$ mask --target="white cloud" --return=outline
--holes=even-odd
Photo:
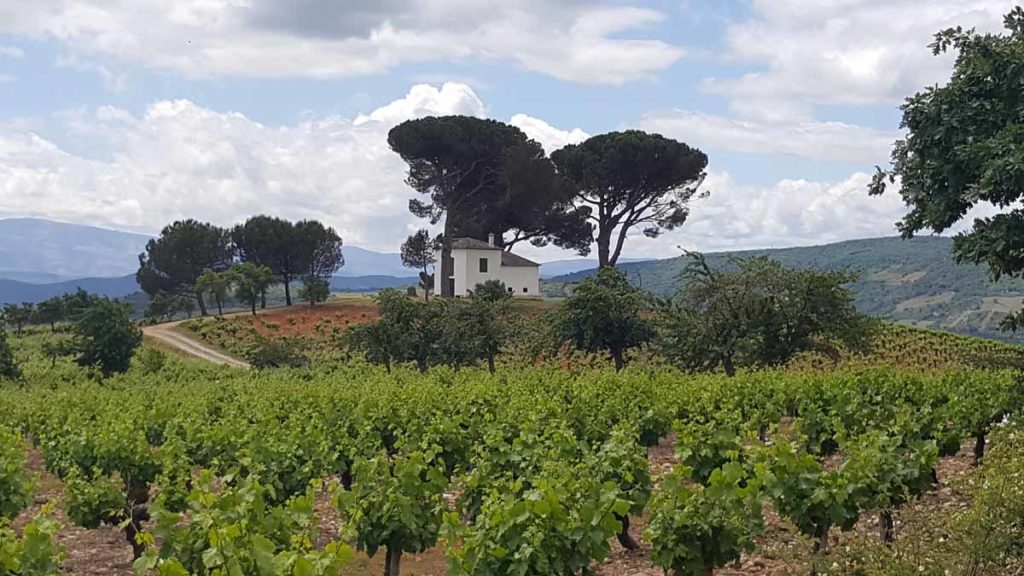
[[[15,59],[20,59],[24,58],[25,54],[21,48],[14,46],[8,46],[0,45],[0,57],[3,57]]]
[[[523,68],[570,81],[591,84],[616,84],[653,77],[683,56],[679,48],[659,40],[619,36],[627,32],[634,36],[664,17],[658,11],[624,6],[600,6],[579,0],[512,0],[500,3],[453,0],[423,1],[413,0],[263,0],[257,3],[240,0],[37,0],[30,3],[0,2],[0,33],[56,39],[81,58],[104,56],[188,76],[331,77],[382,73],[402,63],[496,59],[513,61]]]
[[[589,134],[578,128],[570,130],[561,130],[540,119],[522,113],[512,116],[510,124],[520,129],[530,138],[540,143],[549,155],[553,152],[567,145],[579,143],[589,138]]]
[[[407,119],[432,115],[438,109],[446,110],[451,114],[481,117],[486,116],[486,109],[473,90],[465,84],[445,82],[440,90],[428,84],[415,85],[407,95],[375,110],[368,115],[359,115],[353,123],[357,126],[373,121],[396,124]]]
[[[391,252],[410,231],[425,224],[408,213],[407,202],[415,193],[404,184],[406,166],[386,145],[387,131],[395,124],[415,116],[486,112],[486,108],[470,88],[453,84],[438,88],[417,85],[404,97],[363,116],[361,122],[334,116],[309,119],[295,125],[267,126],[236,112],[214,111],[184,99],[153,102],[141,116],[113,107],[71,112],[53,118],[78,140],[113,151],[107,161],[70,153],[33,132],[32,122],[0,122],[0,216],[35,216],[150,232],[177,218],[195,217],[227,226],[256,213],[271,213],[292,219],[317,218],[337,228],[347,243]],[[679,254],[675,246],[705,250],[817,244],[847,239],[895,234],[894,223],[906,212],[898,195],[891,192],[880,198],[867,196],[868,173],[856,173],[836,183],[786,179],[765,187],[743,185],[728,173],[712,172],[705,185],[711,197],[694,203],[692,217],[682,228],[653,241],[636,232],[626,244],[625,256],[667,257]],[[566,131],[521,113],[511,121],[550,149],[588,136],[581,129]],[[523,254],[547,260],[570,256],[556,250],[525,247]]]
[[[29,215],[151,232],[175,219],[193,217],[227,225],[263,211],[292,219],[318,218],[336,227],[347,243],[393,252],[409,230],[423,224],[407,211],[407,201],[414,193],[404,183],[406,166],[387,146],[386,133],[395,122],[416,116],[464,113],[481,104],[471,90],[452,88],[413,87],[404,107],[395,102],[371,114],[361,125],[340,117],[317,118],[293,126],[266,126],[238,113],[213,111],[186,100],[156,101],[139,117],[112,106],[58,117],[79,138],[99,138],[114,151],[111,160],[103,161],[72,154],[32,132],[13,125],[0,127],[0,215]]]
[[[1003,16],[1016,2],[1005,0],[823,0],[812,2],[801,0],[754,0],[752,17],[732,25],[728,31],[729,58],[760,67],[738,78],[709,78],[704,85],[707,91],[728,96],[735,112],[747,117],[772,120],[808,120],[815,105],[838,105],[893,104],[927,86],[948,79],[952,61],[951,55],[935,58],[927,47],[935,32],[952,26],[975,27],[982,31],[1000,30]]]
[[[770,122],[732,119],[693,111],[675,110],[645,114],[635,125],[641,129],[662,134],[688,143],[702,149],[717,148],[750,153],[788,155],[819,160],[843,161],[882,164],[888,159],[893,142],[900,136],[895,132],[884,132],[841,122],[800,121],[796,122]]]
[[[13,82],[16,78],[12,76],[1,73],[0,74],[0,83],[2,83]]]
[[[691,216],[683,226],[656,239],[646,239],[638,230],[627,242],[627,256],[673,257],[680,254],[679,247],[691,250],[711,251],[821,244],[857,238],[888,236],[896,234],[894,224],[906,212],[898,194],[887,194],[881,197],[870,197],[867,192],[870,174],[858,172],[839,182],[818,182],[786,179],[765,187],[743,186],[726,172],[711,172],[703,188],[711,192],[709,197],[693,203]]]

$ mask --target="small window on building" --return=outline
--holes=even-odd
[[[524,287],[522,291],[524,292],[522,293],[528,293],[528,287]]]
[[[479,261],[479,272],[482,273],[487,273],[488,271],[488,259],[486,258],[480,258]]]
[[[512,287],[508,287],[507,290],[510,294],[514,293],[514,291]]]

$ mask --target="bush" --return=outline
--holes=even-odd
[[[65,478],[65,496],[64,509],[69,519],[77,525],[89,529],[96,529],[102,524],[117,524],[123,519],[127,506],[127,499],[123,491],[121,481],[117,478],[103,475],[96,470],[92,479],[88,478],[76,468],[73,468]]]
[[[321,550],[316,550],[317,527],[314,511],[314,486],[305,493],[290,500],[285,507],[274,507],[267,504],[268,489],[254,479],[244,479],[235,487],[216,489],[214,476],[204,471],[188,498],[188,513],[193,522],[183,522],[183,515],[159,508],[155,509],[156,524],[153,533],[145,539],[160,541],[160,549],[150,548],[134,565],[137,573],[144,574],[151,570],[160,575],[201,574],[257,574],[267,576],[325,576],[339,573],[340,568],[351,558],[351,549],[343,543],[331,542]]]
[[[137,355],[136,360],[139,367],[144,374],[154,374],[160,372],[166,364],[167,358],[166,353],[159,349],[151,347],[146,347]]]
[[[13,352],[7,339],[7,335],[6,330],[0,327],[0,380],[8,379],[9,380],[18,380],[21,376],[21,372],[13,356]]]
[[[74,330],[76,336],[74,347],[78,354],[77,361],[82,366],[97,366],[105,376],[127,371],[136,348],[141,344],[142,338],[141,332],[131,318],[129,307],[124,304],[106,299],[97,301],[83,313],[76,323]]]
[[[685,574],[699,575],[712,573],[714,568],[740,559],[742,553],[754,549],[754,536],[761,530],[763,522],[760,497],[756,481],[746,476],[742,467],[737,462],[730,462],[710,473],[707,486],[688,483],[691,472],[684,467],[679,467],[663,479],[661,488],[651,501],[651,516],[646,533],[652,544],[652,561],[666,570],[680,575]]]
[[[473,290],[472,297],[487,302],[498,302],[512,298],[512,294],[508,290],[505,284],[501,281],[497,279],[492,279],[476,285]]]
[[[65,554],[63,548],[54,542],[54,537],[62,527],[52,516],[52,507],[44,507],[43,512],[23,527],[20,537],[14,530],[4,525],[0,525],[0,572],[5,576],[59,576],[60,566]]]
[[[15,518],[31,501],[31,488],[28,476],[25,469],[25,445],[21,438],[16,432],[0,427],[0,521]]]
[[[260,370],[272,368],[300,368],[308,365],[308,358],[299,351],[297,347],[292,341],[285,339],[275,339],[259,338],[254,347],[247,352],[246,358],[252,367]]]
[[[319,278],[307,278],[303,283],[299,291],[299,298],[313,305],[317,303],[324,302],[330,297],[330,286],[328,280]]]

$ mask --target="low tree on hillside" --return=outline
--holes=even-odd
[[[3,317],[6,323],[14,327],[17,335],[21,335],[24,327],[32,322],[35,312],[35,306],[31,303],[25,303],[20,305],[16,304],[5,304],[3,308]]]
[[[230,282],[234,289],[234,294],[237,299],[250,305],[252,314],[256,316],[256,308],[267,288],[274,283],[274,275],[272,270],[266,266],[258,265],[248,262],[233,265],[227,272]]]
[[[164,228],[159,237],[148,242],[144,253],[139,255],[140,267],[135,277],[143,291],[150,296],[163,292],[196,298],[202,316],[207,314],[206,304],[196,285],[201,275],[207,270],[218,272],[224,271],[231,265],[234,254],[230,236],[227,231],[207,223],[202,223],[192,219],[176,222]]]
[[[472,297],[463,299],[453,299],[433,305],[436,313],[432,316],[442,325],[436,332],[440,334],[438,362],[457,368],[484,362],[492,374],[496,371],[496,358],[500,353],[507,339],[507,325],[505,318],[508,312],[507,303],[509,299],[506,291],[505,297],[496,299],[486,293],[482,295],[475,291]]]
[[[80,316],[74,325],[74,339],[71,347],[77,355],[76,361],[79,365],[98,367],[105,376],[115,373],[127,371],[131,364],[131,359],[142,340],[141,332],[132,319],[129,305],[107,299],[100,299]]]
[[[21,372],[14,358],[12,349],[7,339],[7,333],[4,327],[0,325],[0,380],[16,380],[20,378]]]
[[[72,322],[74,322],[87,310],[103,298],[90,293],[79,287],[75,292],[64,294],[62,298],[64,305],[66,319]]]
[[[416,363],[420,370],[426,370],[429,363],[429,334],[424,333],[424,305],[419,304],[397,290],[384,289],[374,297],[380,314],[377,321],[353,327],[349,333],[349,342],[353,349],[363,352],[367,361],[376,364],[383,365],[390,372],[393,365],[411,361]]]
[[[607,351],[615,364],[616,371],[622,370],[627,363],[627,352],[647,342],[653,335],[652,325],[643,315],[648,308],[648,296],[642,291],[632,286],[623,272],[613,268],[601,268],[596,275],[581,282],[556,312],[554,316],[554,328],[556,340],[559,344],[568,342],[578,349],[589,352]]]
[[[430,270],[436,260],[436,252],[440,249],[442,242],[440,235],[432,238],[428,230],[421,229],[408,237],[401,247],[401,258],[404,266],[419,270],[420,286],[424,291],[425,299],[429,299],[429,295],[434,286],[434,277]]]
[[[190,318],[194,312],[195,308],[195,301],[187,297],[160,292],[149,299],[145,315],[147,321],[153,323],[169,321],[179,315],[183,314]]]
[[[227,271],[218,272],[211,269],[206,269],[196,280],[194,287],[195,292],[199,295],[199,301],[203,303],[203,297],[206,296],[213,298],[217,307],[217,316],[223,315],[223,305],[224,301],[231,289],[233,278],[231,274]],[[200,307],[205,311],[205,305]]]
[[[52,332],[56,332],[56,323],[66,320],[66,311],[65,302],[63,298],[59,296],[54,296],[37,304],[37,321],[49,325]]]
[[[731,377],[738,367],[767,367],[783,365],[801,351],[819,351],[834,357],[840,345],[856,349],[866,345],[871,325],[854,307],[852,293],[844,286],[857,277],[845,271],[794,270],[783,267],[779,262],[766,257],[734,260],[728,270],[712,270],[701,255],[692,253],[693,263],[684,271],[683,286],[673,300],[662,303],[658,316],[660,327],[658,341],[660,349],[672,362],[685,369],[697,371],[713,371],[720,368]]]
[[[312,306],[327,301],[331,293],[329,280],[321,278],[305,278],[299,292],[299,298],[307,302]]]
[[[376,298],[380,315],[378,321],[353,327],[349,333],[349,344],[355,350],[363,352],[367,361],[385,366],[389,371],[394,364],[412,363],[422,372],[432,366],[446,365],[456,369],[485,362],[491,371],[495,371],[495,360],[506,340],[505,309],[502,302],[490,302],[479,298],[453,299],[437,299],[425,302],[416,301],[395,289],[387,289],[378,294]]]

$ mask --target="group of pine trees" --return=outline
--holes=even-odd
[[[179,313],[191,314],[193,301],[204,317],[208,312],[208,302],[213,302],[221,314],[226,297],[230,294],[250,307],[255,314],[256,306],[265,307],[267,291],[275,284],[282,284],[286,305],[293,305],[292,286],[300,281],[299,297],[312,304],[325,300],[329,294],[329,282],[333,274],[344,265],[343,242],[335,230],[315,220],[293,222],[261,214],[229,229],[190,219],[175,222],[163,229],[159,237],[150,241],[140,256],[140,267],[136,277],[142,290],[151,297],[151,314],[155,317],[169,317]]]

